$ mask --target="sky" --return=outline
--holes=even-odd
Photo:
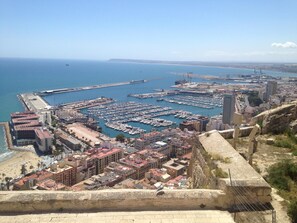
[[[275,62],[297,62],[297,0],[291,0],[173,0],[43,0],[0,0],[0,57],[35,58],[106,60],[113,58],[164,60],[189,61]]]

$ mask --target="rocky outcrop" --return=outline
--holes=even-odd
[[[294,120],[296,121],[291,122],[289,126],[289,127],[292,132],[292,133],[296,134],[297,132],[297,120]]]
[[[289,127],[291,123],[295,121],[297,117],[297,101],[296,101],[289,104],[286,104],[273,109],[268,110],[254,117],[251,122],[252,125],[258,124],[263,127],[262,128],[262,134],[271,133],[275,134],[282,133]],[[297,127],[292,127],[296,128],[297,131]]]

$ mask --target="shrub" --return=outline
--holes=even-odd
[[[285,160],[285,161],[280,162],[271,166],[268,170],[268,181],[274,186],[279,189],[289,191],[290,189],[289,184],[289,180],[293,180],[293,181],[297,182],[297,165],[293,163],[293,162],[289,160]]]
[[[214,173],[217,178],[227,178],[228,177],[228,173],[227,173],[220,168],[216,168],[214,172]]]
[[[288,207],[288,215],[291,219],[292,223],[297,223],[297,201],[296,199],[292,201],[291,201]]]

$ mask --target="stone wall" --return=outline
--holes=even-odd
[[[86,191],[80,192],[69,192],[55,191],[51,192],[45,191],[29,191],[7,192],[0,192],[0,213],[28,213],[51,212],[76,212],[99,211],[148,211],[171,210],[192,210],[205,209],[209,210],[216,209],[221,209],[226,210],[231,205],[228,196],[223,192],[219,190],[166,190],[163,195],[157,195],[156,190],[111,190]]]
[[[254,126],[249,126],[251,127],[244,127],[240,128],[239,138],[240,137],[245,137],[249,136],[249,135],[251,132]],[[222,137],[226,139],[232,139],[233,137],[233,135],[234,129],[227,129],[229,130],[225,130],[219,131],[219,132]]]

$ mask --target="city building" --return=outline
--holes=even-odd
[[[77,122],[86,123],[88,119],[86,116],[74,109],[60,109],[55,111],[55,115],[59,118],[60,121],[64,123],[69,124]]]
[[[198,121],[184,121],[180,123],[179,128],[182,130],[186,129],[190,131],[200,131],[201,129],[200,122]]]
[[[167,144],[166,142],[162,141],[159,141],[152,143],[144,148],[149,149],[151,149],[149,150],[155,151],[159,153],[161,153],[165,155],[170,156],[172,152],[172,147]]]
[[[65,190],[67,188],[66,185],[62,184],[63,183],[58,183],[51,179],[47,179],[43,181],[36,184],[38,190],[45,190],[52,191],[61,190]]]
[[[223,100],[223,120],[222,118],[223,124],[227,124],[232,125],[233,115],[235,111],[235,95],[233,94],[225,94]]]
[[[37,115],[33,112],[18,112],[16,113],[12,113],[11,116],[11,120],[10,122],[12,134],[14,138],[15,142],[18,146],[33,144],[35,143],[36,136],[35,131],[36,128],[38,128],[42,127],[42,123],[39,120],[39,116]]]
[[[60,142],[67,146],[70,149],[76,151],[76,150],[80,150],[81,148],[81,144],[78,140],[71,136],[69,136],[61,132],[57,132],[59,131],[55,132],[56,137],[60,140]]]
[[[181,164],[181,163],[177,161],[179,160],[173,159],[171,159],[171,160],[164,164],[163,163],[163,168],[167,169],[167,173],[172,177],[174,178],[180,175],[184,174],[184,173],[186,169],[186,165]]]
[[[46,170],[54,175],[52,179],[56,181],[57,183],[61,183],[67,186],[71,186],[77,183],[76,172],[76,167],[70,166],[66,164],[64,160],[58,162],[57,161],[53,164],[50,167],[50,168]]]
[[[102,187],[112,187],[123,180],[121,176],[113,172],[109,172],[107,173],[101,174],[93,176],[91,178],[84,181],[84,188],[88,190],[94,189]]]
[[[206,131],[206,126],[209,121],[209,119],[210,118],[206,117],[203,116],[199,118],[200,126],[200,132]]]
[[[140,150],[144,148],[145,146],[150,144],[161,140],[162,138],[162,134],[159,132],[156,131],[152,132],[144,134],[141,135],[140,138],[136,139],[134,145],[135,149]]]
[[[268,81],[266,85],[266,92],[265,97],[266,101],[268,101],[272,95],[276,94],[277,90],[277,82],[275,81]]]
[[[76,182],[79,182],[89,178],[94,175],[96,174],[96,168],[95,164],[94,159],[85,154],[74,154],[64,159],[65,164],[76,168]]]
[[[211,117],[209,122],[207,123],[206,127],[206,131],[217,130],[225,130],[225,127],[229,125],[228,124],[224,124],[222,120],[222,117],[220,116],[213,116],[215,117]]]
[[[43,128],[36,128],[35,131],[35,136],[36,144],[39,150],[44,153],[48,153],[51,152],[51,148],[53,143],[53,137],[47,129]]]
[[[188,184],[187,179],[187,177],[185,176],[180,175],[180,176],[175,177],[177,178],[172,179],[167,182],[166,181],[165,188],[172,189],[187,189],[188,187],[187,182]]]
[[[34,188],[37,184],[45,180],[54,178],[53,177],[53,175],[51,172],[45,171],[41,171],[37,172],[28,176],[26,176],[15,182],[13,186],[13,190],[30,190]]]
[[[107,173],[113,172],[114,173],[122,177],[123,180],[128,179],[126,178],[137,179],[136,170],[131,167],[125,166],[115,162],[111,162],[105,169],[104,172]]]
[[[161,168],[164,163],[167,162],[168,158],[168,156],[163,154],[150,149],[143,149],[145,150],[138,151],[137,154],[143,159],[151,159],[151,158],[157,161],[157,168]]]
[[[163,168],[164,169],[157,169],[153,168],[155,169],[151,169],[145,174],[145,178],[149,179],[147,180],[151,180],[153,179],[157,182],[162,182],[164,183],[170,180],[171,178],[171,177],[168,173],[167,175],[167,170]]]
[[[138,154],[133,154],[126,156],[126,157],[119,160],[119,163],[134,168],[136,171],[137,179],[141,179],[144,178],[145,174],[149,169],[153,168],[157,168],[158,164],[158,162],[157,160],[150,157],[146,159],[142,159],[140,155]]]
[[[96,169],[96,174],[100,174],[103,173],[105,168],[112,162],[116,162],[122,158],[123,156],[123,150],[119,148],[109,148],[104,147],[100,148],[96,148],[88,150],[85,154],[89,155],[94,161]]]

